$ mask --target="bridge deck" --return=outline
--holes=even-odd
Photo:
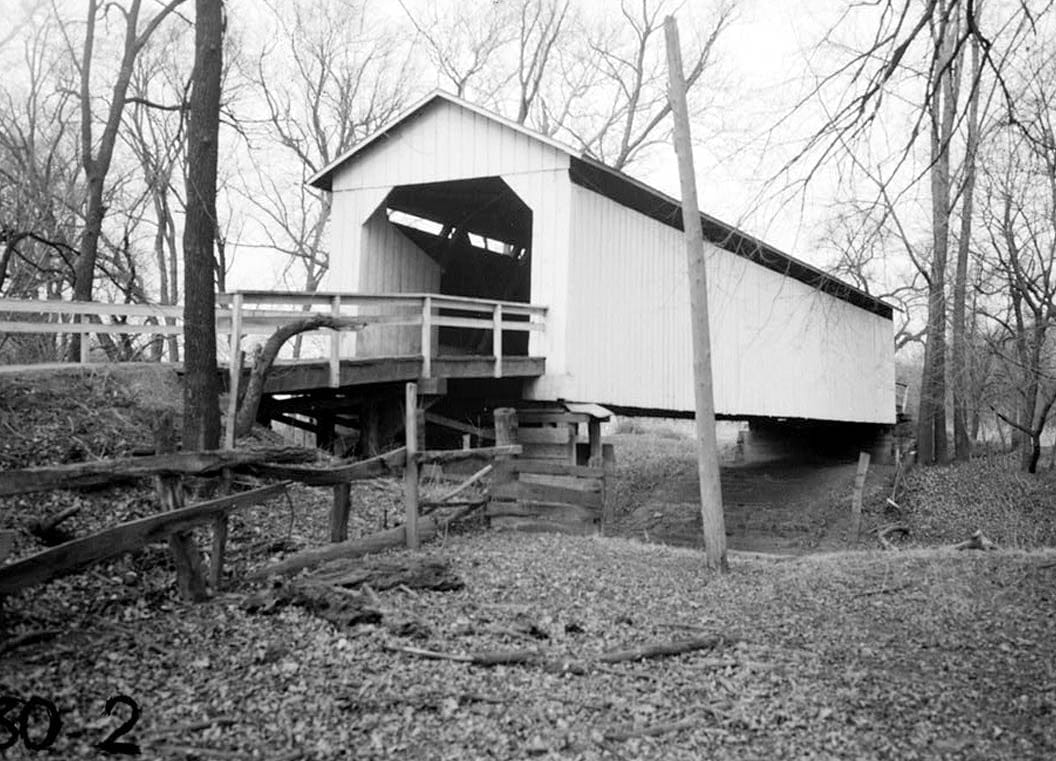
[[[423,357],[411,356],[341,359],[339,387],[357,386],[381,383],[415,381],[423,377]],[[330,362],[324,360],[280,360],[273,365],[265,384],[264,393],[283,393],[300,392],[330,387]],[[491,356],[433,356],[429,377],[444,379],[495,378],[495,359]],[[538,377],[545,373],[545,359],[541,357],[519,357],[503,356],[502,361],[502,377]]]

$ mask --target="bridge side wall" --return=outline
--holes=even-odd
[[[709,306],[716,413],[741,417],[786,417],[885,424],[895,422],[893,322],[709,244],[707,248]],[[686,254],[682,232],[575,184],[571,190],[572,233],[569,269],[568,350],[565,398],[620,406],[679,411],[694,410],[691,328]]]

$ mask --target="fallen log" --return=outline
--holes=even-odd
[[[253,571],[248,576],[252,579],[259,579],[275,575],[289,575],[321,564],[325,562],[345,558],[354,558],[406,545],[405,527],[401,525],[365,537],[302,551],[283,560]],[[418,521],[418,537],[420,544],[429,541],[453,522],[465,517],[479,508],[479,504],[473,504],[446,517],[425,517]]]
[[[256,463],[275,462],[303,462],[316,458],[316,451],[299,447],[270,447],[255,449],[173,453],[142,457],[122,458],[6,471],[0,472],[0,497],[11,496],[43,491],[99,486],[116,480],[161,475],[199,475],[216,472],[229,467],[240,467]]]
[[[419,590],[444,591],[456,591],[463,588],[464,583],[451,569],[449,564],[441,560],[411,558],[368,562],[357,559],[344,559],[330,562],[309,576],[309,580],[314,583],[350,588],[366,585],[374,592],[400,587]]]

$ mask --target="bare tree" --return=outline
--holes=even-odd
[[[670,107],[667,96],[662,20],[680,6],[672,0],[622,0],[617,15],[579,13],[580,6],[568,0],[501,0],[484,15],[474,6],[465,6],[450,14],[441,14],[432,2],[425,6],[401,0],[401,5],[425,44],[444,84],[454,87],[455,93],[503,113],[514,120],[571,143],[589,155],[617,169],[626,169],[650,148],[671,142]],[[692,116],[701,115],[705,75],[715,62],[716,43],[733,18],[734,0],[719,0],[708,26],[686,45],[686,82]]]
[[[87,187],[84,224],[77,258],[74,264],[74,299],[91,301],[100,237],[107,208],[104,201],[106,179],[112,162],[135,60],[153,33],[183,0],[170,0],[140,28],[141,0],[132,0],[127,8],[114,3],[108,3],[105,10],[122,14],[125,24],[125,34],[119,68],[113,85],[102,133],[97,142],[94,135],[96,120],[92,90],[92,71],[96,41],[96,26],[102,10],[98,0],[89,0],[82,53],[77,57],[68,34],[66,40],[79,75],[81,161]]]
[[[616,20],[602,19],[598,25],[581,29],[587,43],[578,66],[579,73],[566,79],[564,95],[547,101],[544,125],[549,133],[570,139],[587,154],[614,168],[624,170],[651,147],[671,142],[670,107],[666,91],[662,31],[663,18],[673,12],[677,6],[665,0],[622,0]],[[705,75],[714,65],[716,42],[732,22],[734,7],[733,1],[717,4],[709,27],[698,31],[696,44],[687,43],[685,55],[687,97],[698,96],[706,89],[713,90],[715,83],[710,81],[704,88]],[[691,112],[699,118],[701,105],[690,103]]]
[[[65,77],[64,61],[53,56],[53,40],[57,26],[51,18],[39,23],[16,27],[32,31],[24,37],[20,60],[26,74],[21,88],[10,82],[0,85],[0,265],[0,295],[35,296],[41,289],[49,296],[57,296],[73,279],[73,264],[77,254],[75,246],[80,223],[76,210],[83,188],[79,181],[76,157],[76,110],[70,93],[55,85]]]
[[[332,204],[331,195],[306,186],[305,180],[397,115],[407,104],[413,79],[409,50],[396,43],[396,35],[368,30],[365,4],[351,0],[321,2],[268,3],[281,43],[267,46],[257,57],[252,71],[245,73],[254,91],[262,95],[265,112],[253,134],[283,153],[295,168],[288,174],[276,170],[273,162],[255,167],[255,174],[241,192],[257,213],[261,231],[269,246],[287,256],[286,275],[294,268],[300,269],[297,286],[315,292],[329,267],[329,253],[325,245],[325,232]],[[299,355],[301,335],[295,337],[294,354]]]
[[[496,62],[502,51],[515,37],[511,31],[515,26],[511,11],[516,9],[515,3],[505,0],[494,3],[482,13],[478,6],[466,5],[456,8],[445,8],[431,0],[397,0],[406,16],[424,42],[430,60],[440,75],[440,84],[451,87],[457,96],[490,105],[510,78],[508,71],[500,74]],[[523,9],[546,0],[517,0]]]
[[[1050,0],[1033,5],[1025,1],[1003,17],[995,16],[984,29],[977,0],[885,0],[880,3],[850,5],[826,39],[834,40],[842,23],[860,30],[853,22],[867,13],[874,32],[864,46],[843,47],[841,63],[819,78],[799,107],[821,102],[828,117],[787,165],[805,168],[802,182],[810,182],[821,165],[854,156],[875,134],[874,127],[890,114],[910,122],[906,139],[894,146],[886,178],[912,175],[901,190],[886,182],[876,192],[886,205],[900,202],[926,176],[929,180],[931,244],[926,256],[916,259],[928,286],[928,317],[918,425],[918,456],[922,463],[943,462],[948,456],[946,419],[947,373],[947,271],[957,200],[962,205],[954,287],[955,334],[954,389],[958,457],[968,457],[963,380],[966,372],[965,346],[967,257],[973,220],[974,160],[978,150],[980,90],[994,87],[1005,120],[1022,127],[1019,108],[1008,87],[1007,64],[1014,49],[1037,33],[1037,13],[1049,10]],[[927,154],[924,172],[911,169],[926,134]],[[959,180],[952,154],[963,144],[965,153]],[[965,64],[967,50],[973,51],[971,64]],[[962,77],[966,65],[970,76]]]
[[[1022,115],[1030,107],[1033,117],[1020,116],[1020,125],[1007,124],[993,139],[985,176],[986,192],[982,219],[988,238],[980,258],[989,275],[989,283],[983,287],[987,316],[998,328],[990,343],[991,350],[1005,366],[1009,387],[1018,397],[1017,409],[1004,414],[994,405],[994,411],[1030,445],[1022,448],[1022,467],[1035,473],[1041,452],[1041,438],[1056,400],[1056,348],[1051,330],[1056,323],[1056,125],[1053,114],[1056,107],[1056,71],[1050,59],[1031,73],[1019,98]]]
[[[155,48],[139,58],[130,86],[129,108],[125,116],[124,139],[134,155],[140,167],[154,227],[152,246],[158,279],[158,304],[175,305],[179,303],[179,246],[177,240],[177,217],[182,213],[184,202],[178,186],[184,182],[182,168],[185,163],[185,119],[187,108],[186,100],[189,81],[186,74],[178,69],[179,52],[182,45],[183,28],[173,28]],[[179,343],[176,336],[169,336],[167,340],[169,361],[179,361]],[[175,324],[173,318],[166,318],[166,324]]]

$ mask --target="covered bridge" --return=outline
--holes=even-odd
[[[549,138],[453,96],[437,91],[309,179],[311,185],[332,193],[330,288],[334,292],[445,294],[545,306],[545,328],[505,335],[502,353],[539,359],[538,371],[525,373],[511,393],[525,400],[598,403],[628,414],[688,415],[694,408],[688,279],[679,202]],[[888,426],[896,419],[891,306],[706,214],[701,214],[707,250],[715,407],[719,418]],[[344,352],[357,357],[383,357],[421,350],[422,330],[396,325],[346,338]],[[489,332],[455,327],[450,320],[428,338],[437,357],[493,353]],[[505,320],[531,320],[510,307]],[[398,307],[360,307],[374,312]]]

